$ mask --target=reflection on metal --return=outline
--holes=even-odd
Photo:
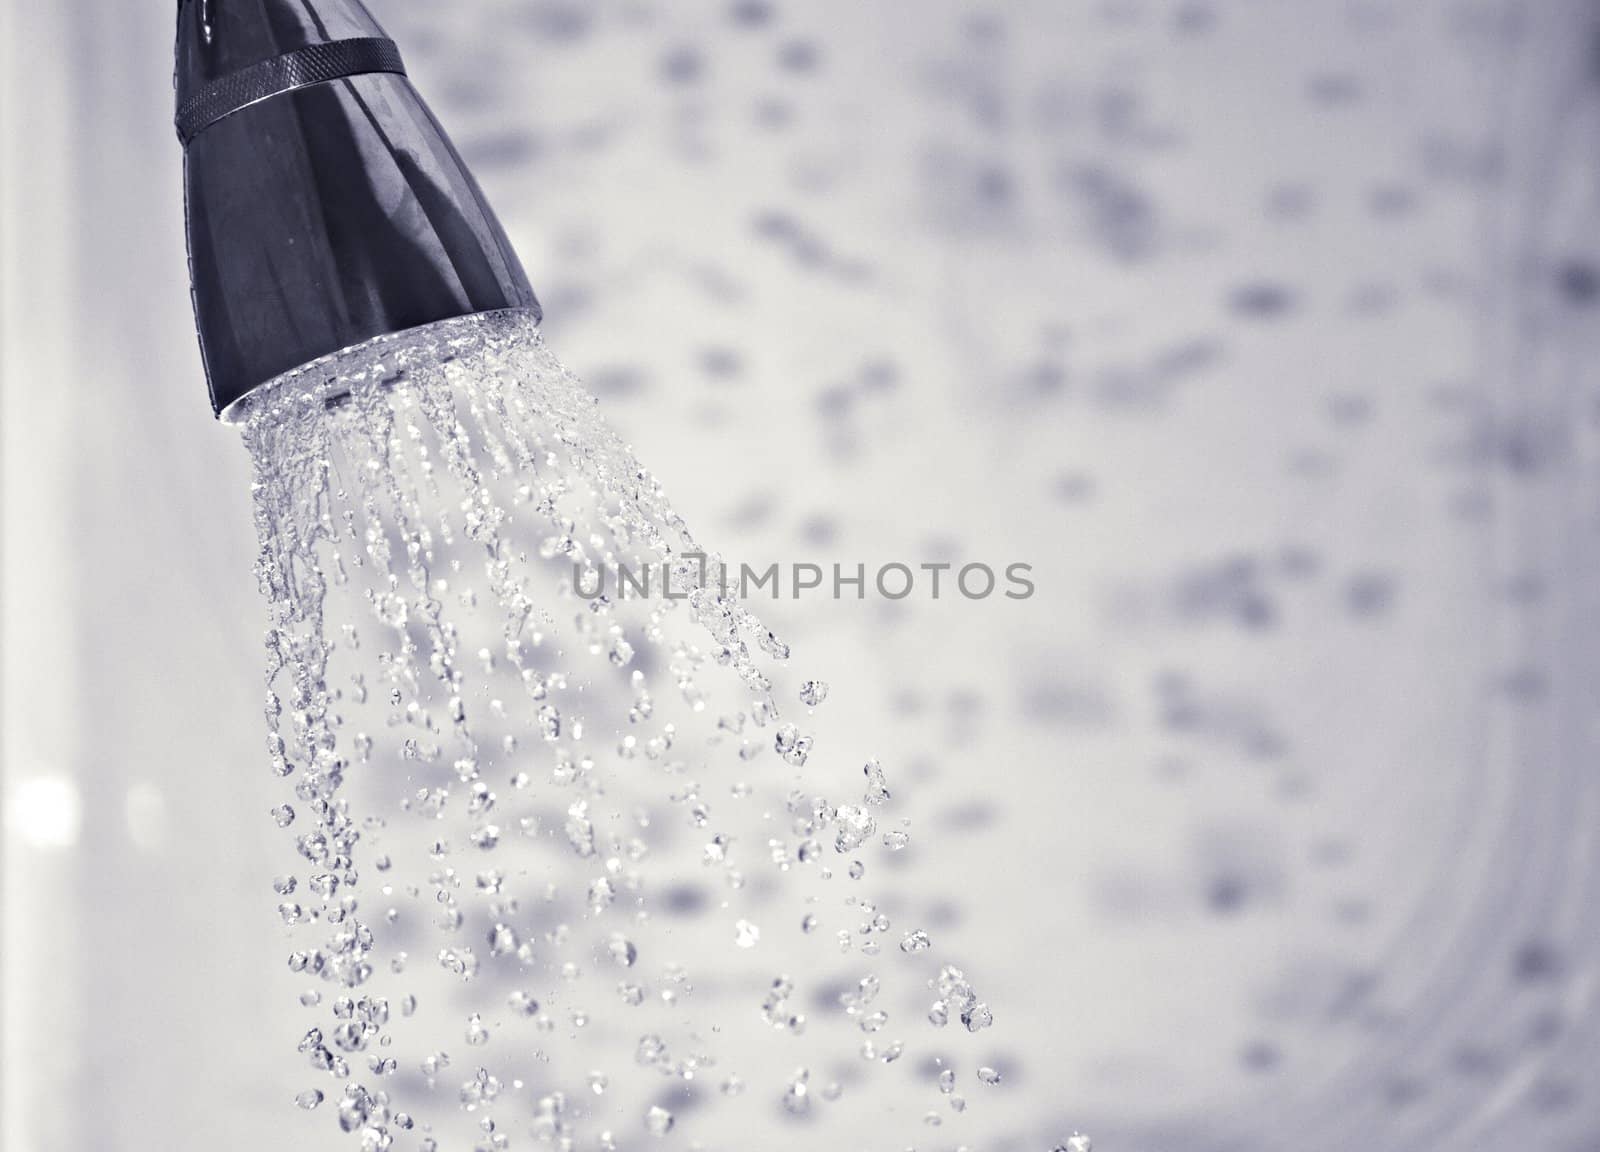
[[[353,76],[377,73],[407,75],[398,48],[390,39],[358,38],[302,48],[216,80],[189,99],[177,112],[176,125],[180,140],[187,146],[195,136],[220,120],[259,101],[297,89]]]

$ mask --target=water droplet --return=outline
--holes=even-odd
[[[652,1105],[645,1115],[645,1127],[650,1134],[657,1137],[662,1137],[668,1134],[673,1128],[675,1124],[675,1118],[671,1112],[659,1106]]]
[[[809,1070],[803,1068],[798,1070],[788,1085],[783,1097],[783,1107],[792,1114],[799,1115],[807,1114],[811,1108],[811,1099],[809,1089]]]
[[[965,1010],[961,1014],[961,1019],[969,1032],[977,1032],[992,1025],[993,1021],[993,1014],[987,1005],[980,1002]]]
[[[877,831],[876,821],[865,809],[848,805],[839,807],[836,816],[837,831],[835,841],[835,850],[840,853],[848,853],[858,848]]]
[[[636,1062],[643,1066],[659,1066],[667,1061],[667,1048],[660,1036],[653,1034],[644,1034],[640,1039],[636,1049],[635,1058]]]
[[[774,741],[775,749],[785,762],[794,767],[803,767],[807,760],[812,743],[810,736],[800,735],[796,726],[792,724],[784,724],[776,730]]]
[[[863,770],[868,782],[862,801],[866,804],[875,806],[884,804],[892,797],[887,785],[886,776],[880,762],[875,758],[866,762]]]
[[[635,945],[625,937],[619,934],[612,934],[608,944],[608,951],[613,962],[620,967],[630,968],[636,963],[638,954]]]

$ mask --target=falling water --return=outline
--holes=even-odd
[[[1003,1091],[1005,1067],[982,1054],[993,1012],[924,925],[898,921],[873,893],[880,864],[916,835],[895,809],[892,768],[861,756],[845,763],[813,745],[806,722],[827,700],[827,683],[788,672],[790,648],[713,578],[717,565],[523,314],[475,316],[384,339],[276,380],[233,411],[254,459],[260,582],[272,609],[266,638],[269,765],[285,791],[269,816],[290,836],[294,862],[272,885],[302,991],[303,1109],[325,1108],[367,1148],[730,1146],[805,1147],[825,1124],[902,1149],[922,1138],[956,1148],[968,1100]],[[662,587],[622,587],[619,571],[669,573]]]

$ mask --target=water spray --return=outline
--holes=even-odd
[[[339,1127],[369,1148],[637,1147],[656,1140],[705,1147],[813,1148],[822,1119],[878,1146],[905,1147],[907,1132],[939,1125],[958,1143],[968,1093],[1002,1093],[1006,1066],[980,1059],[993,1011],[918,918],[935,898],[883,902],[879,864],[915,843],[878,759],[828,765],[809,729],[829,686],[788,672],[789,646],[706,572],[720,566],[541,339],[539,306],[505,234],[450,141],[410,84],[400,52],[357,0],[180,0],[177,81],[195,314],[214,411],[240,427],[253,459],[258,577],[267,601],[266,759],[278,791],[268,813],[294,848],[271,886],[304,1019],[293,1026],[308,1082],[295,1098],[308,1111],[331,1099]],[[652,596],[626,599],[588,593],[648,565],[666,573]]]

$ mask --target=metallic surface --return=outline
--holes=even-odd
[[[187,146],[195,136],[218,121],[256,102],[300,88],[362,74],[381,73],[406,74],[402,58],[394,42],[379,38],[359,38],[309,46],[260,63],[212,82],[192,97],[177,111],[176,126],[181,141]]]
[[[185,190],[193,304],[214,412],[287,370],[375,337],[462,315],[517,307],[539,312],[536,298],[501,226],[447,136],[403,74],[370,72],[291,88],[245,104],[190,139],[185,152]],[[272,61],[342,40],[384,39],[382,30],[357,0],[183,0],[179,7],[176,91],[180,110],[249,69],[279,69]]]
[[[270,60],[315,45],[349,39],[386,37],[383,29],[358,0],[179,0],[178,15],[176,89],[179,108],[212,82]]]

